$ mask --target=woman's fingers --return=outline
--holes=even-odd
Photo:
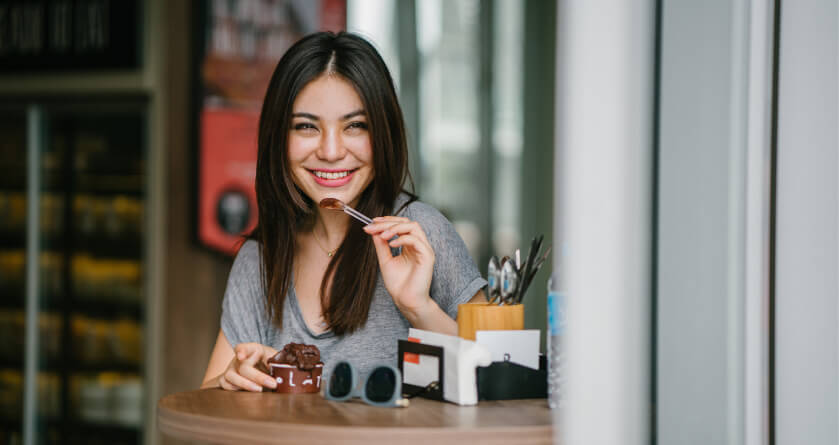
[[[278,353],[278,351],[272,347],[264,345],[262,345],[263,349],[263,361],[267,366],[267,360],[274,356]]]
[[[368,225],[363,227],[363,230],[369,234],[374,235],[379,234],[384,231],[399,223],[391,222],[379,222],[377,223],[372,223]]]
[[[392,216],[380,216],[382,217],[377,217],[373,218],[374,223],[379,222],[406,222],[411,221],[410,219],[406,217]]]
[[[383,265],[387,263],[393,259],[390,248],[388,245],[388,241],[376,235],[373,235],[372,238],[378,259],[379,263]]]
[[[424,231],[418,223],[411,221],[403,223],[379,223],[375,226],[369,226],[365,227],[365,231],[373,236],[374,244],[380,261],[388,261],[391,257],[390,248],[407,247],[415,250],[419,253],[427,255],[433,258],[433,250],[425,235]]]
[[[424,231],[418,222],[410,221],[412,222],[400,223],[396,224],[388,228],[381,233],[382,238],[389,239],[395,236],[400,236],[410,234],[415,236],[420,239],[427,242]]]
[[[243,343],[236,346],[235,350],[238,363],[234,364],[232,371],[237,376],[226,376],[228,382],[245,389],[256,391],[261,391],[263,385],[274,389],[276,386],[276,382],[272,377],[257,368],[261,366],[264,367],[268,359],[276,354],[276,349],[256,343]],[[246,381],[244,383],[237,377],[240,377]],[[255,389],[257,385],[259,389]]]
[[[391,260],[390,248],[406,247],[414,251],[416,255],[426,256],[434,260],[434,252],[420,224],[407,218],[401,217],[380,217],[374,219],[373,223],[364,227],[365,232],[372,235],[377,254],[382,264]]]
[[[236,358],[240,361],[244,361],[250,358],[255,354],[259,354],[262,350],[262,346],[258,343],[239,343],[234,349],[236,354]]]
[[[225,373],[219,376],[219,386],[223,389],[233,391],[237,391],[241,389],[241,388],[237,386],[230,383],[225,377]]]
[[[403,247],[410,247],[420,254],[424,254],[433,255],[433,251],[428,244],[424,240],[420,240],[415,234],[404,234],[395,239],[389,241],[388,245],[392,248]]]
[[[364,227],[364,230],[371,234],[379,233],[395,225],[402,223],[408,223],[413,222],[409,219],[404,217],[387,216],[383,217],[378,217],[374,218],[372,223]]]
[[[275,388],[277,383],[271,376],[259,370],[253,365],[242,364],[239,368],[239,374],[250,381],[262,386],[271,388]]]
[[[395,236],[401,236],[407,234],[412,234],[427,243],[427,238],[425,233],[421,226],[417,222],[408,220],[402,222],[393,222],[389,221],[370,224],[363,229],[369,234],[374,235],[378,235],[387,240],[389,240]]]
[[[252,381],[247,379],[238,373],[233,369],[228,369],[223,376],[226,381],[231,384],[241,389],[242,389],[254,392],[262,392],[262,386]]]

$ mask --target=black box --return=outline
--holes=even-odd
[[[545,355],[540,355],[539,364],[539,371],[510,362],[493,362],[490,366],[477,368],[478,400],[496,400],[519,399],[547,398],[547,361]]]

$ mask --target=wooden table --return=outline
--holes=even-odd
[[[246,444],[269,443],[305,445],[338,443],[359,444],[452,444],[465,445],[488,444],[552,444],[552,413],[544,399],[480,402],[477,406],[465,407],[420,398],[412,399],[408,408],[382,408],[369,406],[358,400],[343,402],[327,401],[318,394],[289,394],[233,392],[216,389],[207,389],[173,394],[162,398],[158,404],[158,424],[162,433],[179,438],[209,442]]]

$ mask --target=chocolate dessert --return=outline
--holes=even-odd
[[[278,382],[275,392],[288,393],[315,393],[320,391],[323,364],[320,360],[320,352],[316,346],[296,343],[289,343],[273,357],[268,360],[268,364],[271,376]]]

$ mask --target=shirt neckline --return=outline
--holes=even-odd
[[[329,338],[335,336],[334,332],[331,329],[319,334],[314,334],[306,322],[299,305],[296,294],[294,278],[292,273],[292,276],[289,291],[289,298],[290,308],[298,322],[303,328],[306,334],[311,338],[317,340]]]
[[[296,294],[294,272],[291,275],[291,281],[288,293],[289,304],[294,316],[306,334],[311,338],[317,340],[334,337],[335,333],[330,329],[320,334],[314,334],[310,328],[302,314]],[[400,192],[395,202],[394,211],[400,208],[403,203],[409,199],[407,194]],[[402,209],[397,215],[402,216],[411,217],[408,207]],[[377,279],[381,279],[379,270]]]

